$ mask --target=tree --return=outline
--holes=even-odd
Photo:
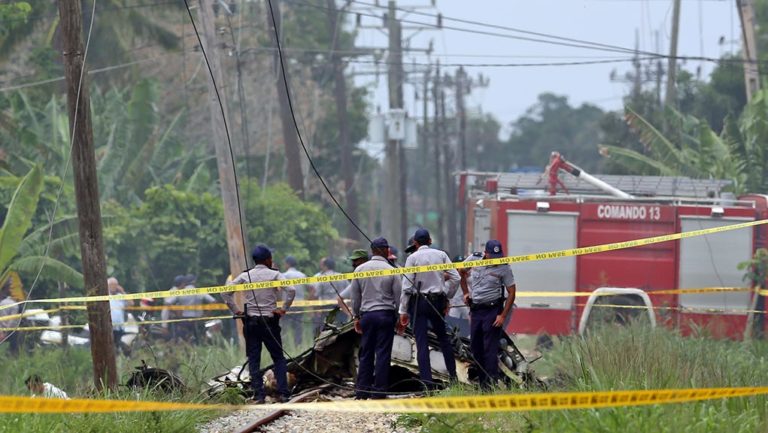
[[[105,203],[105,213],[114,215],[107,223],[104,231],[109,273],[118,277],[129,290],[142,291],[146,288],[162,289],[170,287],[175,275],[190,273],[196,274],[200,284],[215,285],[223,283],[229,269],[223,222],[223,211],[221,201],[212,194],[191,192],[176,189],[170,185],[149,188],[143,195],[146,199],[140,204],[125,208],[113,201]]]
[[[576,109],[568,104],[567,97],[545,93],[538,96],[538,102],[527,110],[525,114],[511,124],[513,130],[508,142],[509,150],[513,156],[513,162],[519,167],[533,166],[544,167],[548,161],[550,152],[554,150],[559,151],[569,159],[575,161],[587,171],[597,171],[600,163],[596,146],[599,137],[598,126],[604,114],[598,107],[588,104],[583,104]]]
[[[254,243],[264,243],[275,250],[275,263],[279,263],[286,255],[293,255],[299,262],[301,266],[314,268],[318,260],[327,254],[332,242],[338,238],[338,233],[332,226],[329,218],[317,204],[303,201],[286,184],[276,184],[266,188],[262,193],[248,199],[246,203],[246,214],[259,217],[249,220],[248,238]]]
[[[38,249],[36,232],[29,236],[25,236],[31,227],[32,221],[29,216],[35,213],[43,185],[43,174],[40,166],[35,166],[20,181],[15,191],[3,220],[3,224],[0,230],[0,281],[5,281],[13,271],[29,275],[33,275],[39,272],[41,277],[63,282],[75,287],[83,287],[83,282],[82,274],[65,264],[48,256],[37,254]]]
[[[657,126],[632,110],[627,108],[627,123],[635,130],[646,149],[646,153],[611,145],[603,146],[603,154],[636,174],[665,175],[681,175],[702,178],[728,179],[733,182],[731,189],[737,193],[765,191],[768,186],[768,153],[764,147],[768,139],[768,91],[762,90],[756,94],[737,120],[727,116],[721,133],[716,133],[705,119],[701,119],[672,110],[667,110],[667,123],[672,129],[666,134]]]

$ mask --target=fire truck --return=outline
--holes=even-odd
[[[590,175],[554,152],[545,173],[507,173],[463,172],[459,174],[460,199],[466,207],[467,250],[481,250],[488,239],[500,239],[508,256],[577,248],[716,227],[768,218],[768,196],[759,194],[735,195],[726,191],[731,181],[691,179],[687,177]],[[760,225],[750,229],[736,230],[639,247],[579,256],[521,263],[513,265],[518,291],[591,292],[601,287],[638,288],[649,294],[654,306],[658,323],[687,334],[696,328],[716,337],[742,338],[747,324],[747,311],[753,304],[752,291],[662,295],[653,295],[653,291],[683,288],[723,287],[745,287],[744,272],[736,266],[750,259],[757,248],[766,247],[766,226]],[[576,332],[586,297],[518,297],[517,307],[506,328],[510,333],[565,335]],[[765,310],[761,302],[756,304],[759,310]]]

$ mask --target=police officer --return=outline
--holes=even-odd
[[[499,343],[503,325],[510,312],[515,299],[516,286],[511,268],[507,263],[501,265],[472,267],[469,272],[461,274],[461,286],[465,301],[470,307],[470,344],[473,355],[480,368],[480,384],[485,388],[489,388],[498,378],[498,357]],[[497,240],[489,240],[486,244],[482,259],[490,259],[503,257],[502,244]],[[464,261],[477,260],[481,258],[475,254]],[[505,290],[509,293],[505,301]]]
[[[429,387],[434,387],[429,356],[428,337],[427,333],[429,325],[437,337],[444,357],[446,368],[452,380],[456,380],[456,368],[452,345],[446,331],[446,327],[444,319],[448,305],[448,300],[446,292],[446,282],[457,282],[461,279],[455,268],[447,271],[435,271],[404,274],[402,283],[403,287],[399,311],[400,315],[399,331],[401,332],[410,321],[415,336],[417,347],[417,357],[420,379]],[[432,242],[429,232],[423,228],[417,230],[414,235],[414,245],[417,249],[406,260],[405,267],[422,266],[451,263],[450,259],[446,253],[440,250],[429,248]],[[409,314],[409,304],[413,298],[412,318]]]
[[[264,403],[265,393],[261,377],[259,377],[262,343],[267,348],[274,363],[274,374],[278,385],[279,401],[284,403],[290,396],[287,378],[287,365],[282,346],[280,320],[286,313],[295,298],[296,291],[291,285],[266,289],[245,291],[244,311],[235,303],[233,292],[222,293],[222,297],[229,308],[234,314],[243,318],[246,349],[255,403]],[[257,245],[251,253],[255,266],[226,284],[231,285],[262,281],[285,280],[279,271],[272,268],[272,253],[265,245]],[[277,307],[277,301],[282,291],[286,291],[282,309]]]
[[[355,330],[362,335],[359,353],[359,365],[356,390],[357,399],[374,398],[384,398],[388,388],[390,361],[397,317],[396,310],[401,296],[401,282],[399,276],[392,275],[380,277],[374,277],[352,280],[350,292]],[[392,269],[392,265],[388,261],[389,244],[385,238],[376,238],[371,243],[372,258],[355,269],[354,273]]]

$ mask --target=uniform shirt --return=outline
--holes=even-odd
[[[296,295],[296,291],[293,286],[286,286],[264,289],[244,290],[245,308],[248,316],[272,316],[274,310],[277,309],[277,301],[283,290],[285,294],[283,309],[288,310]],[[231,281],[226,283],[226,285],[232,285],[263,281],[284,280],[280,272],[272,269],[264,265],[256,265],[255,267],[246,272],[241,273],[240,275]],[[224,292],[222,297],[227,305],[234,314],[240,310],[234,301],[233,292]]]
[[[282,273],[283,279],[287,279],[306,278],[306,274],[301,272],[294,267],[290,267],[286,272]],[[295,300],[302,300],[306,299],[307,294],[308,290],[307,285],[303,284],[293,286],[295,289]]]
[[[216,299],[209,294],[199,294],[201,295],[178,296],[167,297],[164,304],[168,305],[193,306],[200,305],[207,303],[215,303]],[[181,310],[181,318],[197,318],[205,316],[203,310]],[[183,288],[186,289],[194,288],[194,285],[188,285]]]
[[[335,300],[346,286],[347,284],[346,279],[341,281],[336,281],[317,283],[316,286],[316,296],[318,300]],[[329,270],[315,274],[315,276],[321,276],[335,275],[340,274],[333,270]]]
[[[454,283],[459,281],[460,277],[458,273],[454,268],[447,271],[434,271],[404,274],[402,282],[402,293],[400,305],[400,313],[406,315],[410,296],[416,293],[419,282],[421,282],[420,293],[424,294],[441,293],[446,293],[446,280],[443,276],[447,273],[449,277],[448,281]],[[421,266],[438,264],[451,263],[450,259],[446,253],[440,250],[432,249],[427,246],[421,246],[418,250],[409,256],[405,263],[405,267]]]
[[[126,300],[109,300],[112,324],[114,329],[118,330],[122,330],[126,320],[125,313],[124,309],[130,302]]]
[[[7,316],[19,314],[20,309],[20,305],[13,305],[18,304],[16,300],[9,296],[0,301],[0,307],[11,306],[6,308],[0,309],[0,319],[4,316]],[[15,319],[5,320],[0,320],[0,329],[1,328],[14,328],[19,326],[21,318],[17,318]]]
[[[492,266],[477,266],[470,268],[467,284],[468,284],[470,295],[473,303],[486,303],[496,301],[505,297],[508,287],[515,284],[514,277],[510,265],[496,265]],[[483,258],[472,255],[464,261],[479,260]]]
[[[399,301],[401,294],[401,282],[400,277],[393,275],[388,276],[363,278],[351,280],[350,288],[350,294],[352,302],[352,311],[355,316],[365,312],[384,310],[395,310]],[[354,273],[363,273],[368,271],[385,270],[394,268],[384,257],[378,256],[373,256],[370,260],[355,269]]]

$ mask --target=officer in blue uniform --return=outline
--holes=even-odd
[[[480,382],[482,387],[489,388],[498,380],[498,357],[499,343],[503,326],[514,304],[516,287],[511,267],[507,264],[500,265],[472,267],[469,272],[461,272],[461,286],[465,301],[470,307],[470,343],[473,355],[480,368]],[[504,256],[501,243],[497,240],[490,240],[486,243],[483,259],[499,258]],[[473,256],[465,261],[477,260],[479,257]],[[505,290],[508,294],[505,302]]]

